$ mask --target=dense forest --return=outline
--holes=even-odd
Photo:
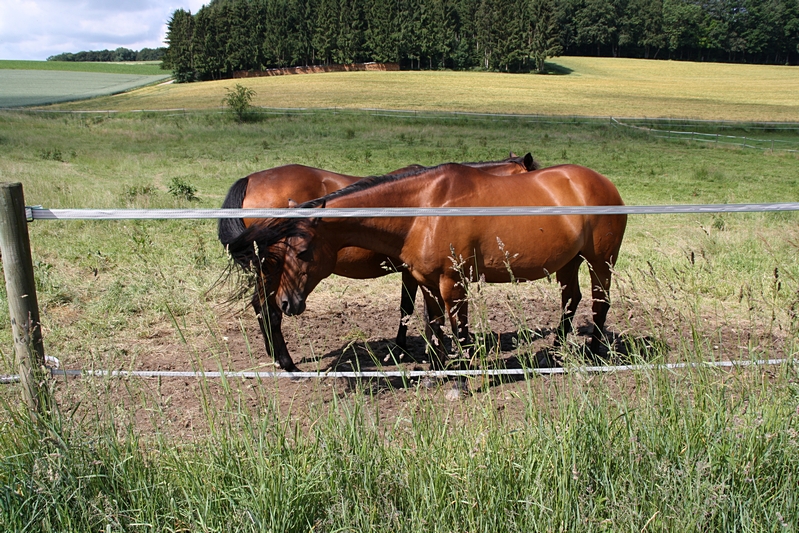
[[[147,48],[143,48],[138,51],[120,47],[114,50],[86,51],[82,51],[75,53],[64,53],[48,57],[47,61],[97,62],[145,61],[157,61],[162,60],[167,48],[161,47],[155,49]]]
[[[662,59],[789,64],[799,64],[799,0],[212,0],[195,14],[179,8],[168,21],[166,68],[171,68],[179,82],[229,77],[236,71],[288,66],[364,62],[399,62],[403,68],[437,69],[441,68],[510,71],[544,71],[546,58],[561,55],[586,55]]]

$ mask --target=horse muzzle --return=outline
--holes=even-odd
[[[292,298],[288,296],[284,296],[280,303],[282,312],[287,316],[293,316],[301,314],[305,310],[306,306],[305,298],[300,297]]]

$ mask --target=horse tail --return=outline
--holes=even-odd
[[[218,237],[223,246],[227,247],[232,242],[246,229],[242,218],[221,218],[218,224]],[[233,208],[237,209],[242,207],[248,184],[248,176],[238,180],[230,189],[222,205],[223,209]]]

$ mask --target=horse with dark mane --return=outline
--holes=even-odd
[[[304,208],[320,208],[320,218],[270,220],[267,224],[251,226],[229,244],[229,251],[239,264],[255,261],[254,242],[269,268],[270,285],[277,283],[276,300],[285,315],[302,314],[308,295],[322,279],[334,272],[339,251],[353,245],[403,262],[414,279],[429,290],[423,291],[433,332],[443,341],[441,327],[447,317],[459,343],[469,343],[467,300],[465,283],[479,275],[489,283],[539,279],[554,273],[562,289],[563,312],[556,339],[563,340],[572,328],[572,320],[581,298],[577,271],[584,260],[590,267],[594,327],[590,348],[595,353],[601,349],[608,310],[612,268],[617,259],[626,226],[627,216],[605,214],[465,217],[324,218],[324,208],[563,206],[619,206],[624,204],[615,186],[599,173],[579,165],[562,165],[512,176],[489,176],[480,170],[457,164],[446,164],[401,175],[367,178],[327,196],[299,205]],[[443,342],[439,342],[433,367],[444,368]]]
[[[221,208],[284,208],[315,199],[356,183],[363,178],[340,174],[306,166],[293,164],[253,173],[237,181],[230,189]],[[408,272],[401,268],[402,262],[395,257],[356,247],[344,247],[338,251],[333,273],[349,278],[364,279],[379,277],[398,270],[402,272],[401,317],[396,342],[402,349],[406,347],[407,317],[413,312],[418,283]],[[281,330],[282,314],[274,298],[275,287],[265,282],[265,277],[259,273],[255,278],[256,284],[252,305],[259,320],[266,350],[284,370],[293,371],[297,369],[289,353]],[[538,168],[530,152],[521,157],[511,153],[507,159],[496,161],[465,163],[471,167],[478,168],[494,175],[503,175],[526,172]],[[237,240],[248,228],[270,224],[266,219],[219,219],[218,238],[226,247]],[[393,172],[388,175],[400,175],[422,171],[425,167],[414,165]],[[241,266],[249,269],[251,258],[237,262]]]

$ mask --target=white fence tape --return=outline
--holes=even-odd
[[[702,363],[680,363],[652,365],[591,366],[572,368],[498,369],[490,370],[444,371],[385,371],[343,372],[339,371],[317,372],[223,372],[84,370],[70,370],[50,369],[54,376],[136,377],[199,378],[262,379],[273,378],[401,378],[479,376],[525,376],[535,374],[547,375],[573,373],[605,373],[652,369],[676,369],[698,367],[744,367],[754,365],[777,365],[785,363],[785,358],[753,361],[725,361]],[[428,216],[530,216],[609,214],[681,214],[776,212],[799,211],[799,202],[792,203],[742,204],[702,204],[635,206],[546,206],[500,207],[422,208],[323,209],[325,218],[407,217]],[[59,209],[46,209],[37,206],[25,208],[28,220],[119,220],[142,219],[208,219],[231,218],[312,218],[322,215],[321,209]],[[19,376],[0,376],[0,383],[12,383],[19,380]]]
[[[26,208],[29,220],[113,220],[136,219],[209,219],[232,218],[312,218],[322,216],[329,218],[404,217],[437,216],[530,216],[563,215],[626,214],[683,214],[772,212],[799,211],[799,202],[786,203],[734,204],[699,204],[632,206],[532,206],[427,208],[380,208],[312,209],[302,208],[288,209],[60,209]]]
[[[650,370],[675,370],[695,368],[742,368],[754,366],[774,366],[788,363],[795,366],[797,359],[768,359],[766,360],[722,361],[660,364],[656,365],[644,364],[631,365],[537,368],[436,371],[333,371],[308,372],[234,371],[229,372],[207,371],[135,371],[113,370],[72,370],[50,369],[53,376],[75,377],[150,378],[178,378],[239,379],[310,378],[322,379],[327,378],[417,378],[522,376],[541,375],[586,374],[614,373]],[[19,380],[19,376],[0,376],[0,383],[12,383]]]

